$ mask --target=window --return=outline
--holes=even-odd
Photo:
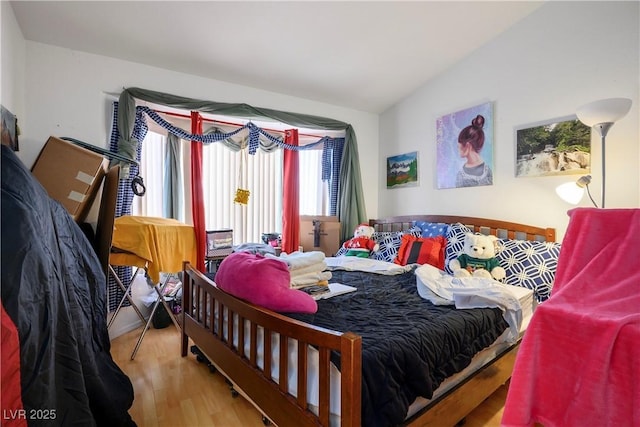
[[[321,180],[322,162],[322,150],[317,149],[305,150],[299,152],[299,178],[300,198],[299,197],[300,206],[299,215],[327,215],[329,203],[328,200],[328,187],[327,182]]]
[[[282,149],[267,153],[259,149],[255,155],[248,155],[246,150],[235,152],[226,147],[222,142],[203,146],[203,190],[205,201],[205,221],[207,230],[230,228],[234,230],[234,243],[251,242],[260,242],[261,233],[282,231],[282,180],[283,158]],[[238,188],[248,189],[250,193],[248,205],[233,203]]]
[[[234,230],[234,244],[246,242],[261,242],[261,233],[282,231],[282,186],[283,150],[268,152],[259,149],[255,155],[249,155],[244,151],[235,152],[219,142],[203,146],[203,190],[205,202],[205,221],[207,230],[230,228]],[[165,154],[167,137],[150,129],[142,143],[140,173],[144,179],[147,191],[144,197],[134,197],[132,211],[133,215],[163,216]],[[321,180],[321,169],[322,149],[300,150],[300,215],[326,215],[328,210],[328,185]],[[181,221],[190,214],[189,142],[182,141],[182,171],[185,195]],[[233,202],[237,188],[250,189],[249,203],[245,206]]]

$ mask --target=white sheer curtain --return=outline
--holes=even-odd
[[[203,146],[203,189],[205,200],[205,220],[207,230],[233,229],[234,244],[250,242],[261,242],[261,233],[282,232],[282,192],[283,150],[275,150],[269,153],[260,150],[254,155],[232,151],[220,142]],[[142,144],[142,159],[139,171],[144,179],[147,191],[144,197],[134,197],[132,208],[133,215],[156,216],[161,217],[163,213],[163,186],[164,156],[167,137],[158,129],[150,129]],[[327,184],[321,181],[321,164],[322,150],[302,150],[300,154],[300,215],[325,215],[328,209]],[[191,218],[190,169],[189,142],[182,141],[184,197],[184,218]],[[250,193],[248,205],[233,203],[237,188],[249,189]],[[245,161],[243,181],[238,181],[241,161]]]
[[[164,165],[165,161],[164,156],[167,137],[163,135],[150,130],[148,131],[142,144],[142,150],[140,166],[140,175],[143,177],[147,191],[143,197],[134,196],[132,204],[132,215],[163,217],[163,179]]]
[[[282,231],[282,186],[283,150],[276,150],[269,153],[259,150],[254,156],[241,152],[234,152],[219,143],[204,146],[203,153],[203,189],[205,197],[205,219],[208,230],[224,229],[229,228],[234,230],[234,243],[260,242],[261,233]],[[247,205],[233,203],[237,188],[247,189],[251,192]],[[244,176],[238,177],[242,160],[247,163],[242,165]]]
[[[304,150],[299,152],[299,161],[300,215],[326,215],[328,211],[328,185],[320,179],[322,168],[322,150],[313,150]]]

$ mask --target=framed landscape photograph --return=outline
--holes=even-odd
[[[574,116],[569,116],[532,125],[527,125],[516,130],[516,177],[533,177],[578,174],[583,175],[590,172],[591,139],[591,128],[583,124]]]
[[[387,188],[392,188],[412,186],[418,186],[418,151],[408,153],[389,157],[387,157],[387,175],[386,173]]]

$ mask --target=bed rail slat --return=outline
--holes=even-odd
[[[329,426],[330,400],[330,355],[329,350],[325,348],[321,348],[319,351],[319,415],[321,426]]]
[[[238,343],[244,343],[245,341],[245,319],[242,315],[238,315]],[[243,345],[239,345],[238,352],[241,358],[242,357],[246,357],[245,350],[245,346]]]
[[[280,335],[279,352],[279,386],[281,391],[286,392],[288,389],[288,349],[289,341],[288,337]]]
[[[271,332],[268,328],[264,328],[263,333],[263,364],[264,362],[263,369],[264,372],[271,377],[272,365],[272,339]]]
[[[197,320],[202,322],[202,318],[201,314],[202,310],[200,310],[201,306],[201,294],[200,287],[196,287],[195,290],[196,294],[194,298],[195,302],[196,300],[196,306],[200,309],[196,312]]]
[[[300,390],[307,390],[308,378],[307,379],[308,364],[308,360],[307,343],[302,341],[298,341],[298,355],[297,366],[298,370],[297,387],[298,392],[297,395],[297,404],[301,407],[307,408],[306,393],[301,393]]]
[[[257,367],[257,341],[258,343],[257,334],[258,331],[257,326],[254,322],[250,321],[250,350],[249,348],[250,354],[250,358],[251,366]]]
[[[210,294],[205,294],[204,305],[203,313],[205,313],[203,317],[203,323],[205,327],[210,329],[213,330],[213,325],[211,317],[208,313],[211,313],[211,307],[213,307],[213,299]]]
[[[222,305],[219,301],[215,301],[217,302],[217,323],[215,329],[215,333],[223,342],[224,340],[223,330],[224,322],[224,314],[225,308],[223,304]]]
[[[229,347],[233,347],[234,339],[234,319],[235,315],[233,311],[229,309],[227,309],[227,330],[226,334],[227,338],[227,342]]]

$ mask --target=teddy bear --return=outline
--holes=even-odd
[[[496,236],[467,232],[465,238],[463,252],[457,258],[450,261],[449,266],[455,277],[467,277],[471,276],[488,278],[498,280],[502,280],[506,275],[505,270],[500,266],[496,257],[497,251],[497,238]]]
[[[374,228],[366,224],[359,224],[354,231],[354,237],[344,242],[343,247],[346,251],[345,256],[354,256],[368,258],[372,252],[376,252],[379,248],[379,244],[374,241],[372,237],[374,232]]]

